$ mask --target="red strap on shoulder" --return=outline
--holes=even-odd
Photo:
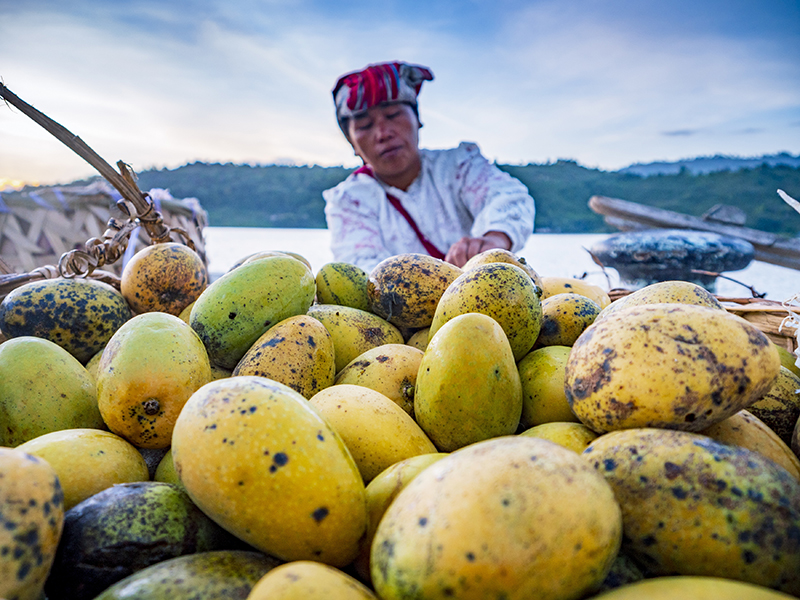
[[[387,198],[394,208],[403,216],[417,236],[430,256],[442,260],[446,257],[420,230],[414,220],[402,205],[399,199],[395,196],[387,192],[386,194]],[[354,174],[365,174],[373,178],[376,178],[371,168],[367,165],[364,165],[354,172]]]

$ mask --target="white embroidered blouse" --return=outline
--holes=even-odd
[[[425,248],[408,222],[391,204],[386,196],[387,192],[398,198],[424,236],[444,254],[463,236],[479,237],[491,231],[499,231],[508,235],[512,242],[512,251],[520,250],[533,230],[535,211],[534,201],[523,184],[488,161],[474,143],[462,142],[457,148],[442,150],[420,149],[422,171],[406,191],[389,186],[366,174],[353,174],[335,187],[322,192],[326,203],[325,211],[334,260],[358,265],[368,273],[383,259],[396,254],[413,252],[427,254]]]

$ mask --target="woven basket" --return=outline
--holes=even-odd
[[[86,186],[74,186],[39,188],[17,192],[4,192],[0,198],[0,258],[16,273],[25,273],[46,265],[57,265],[62,254],[74,249],[84,250],[86,241],[94,237],[100,238],[106,230],[109,218],[127,219],[115,204],[120,195],[103,179]],[[168,227],[176,227],[186,231],[203,260],[207,265],[203,229],[208,225],[207,215],[196,198],[174,199],[164,190],[151,190],[150,195]],[[152,243],[144,229],[140,228],[138,235],[130,237],[128,255]],[[123,267],[121,260],[102,268],[119,276]],[[176,235],[174,241],[181,241]]]

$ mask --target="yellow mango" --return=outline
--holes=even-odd
[[[283,383],[307,398],[311,397],[319,391],[333,384],[335,372],[334,346],[332,338],[322,323],[316,319],[306,315],[299,315],[282,320],[262,335],[244,355],[232,372],[232,376],[251,375],[264,377]]]
[[[367,351],[355,358],[336,376],[335,384],[349,384],[358,385],[372,389],[386,396],[396,403],[407,413],[413,417],[414,393],[418,371],[423,355],[422,351],[404,344],[386,344]]]
[[[569,277],[546,276],[541,278],[541,286],[543,290],[542,299],[561,293],[576,293],[584,296],[594,301],[603,309],[612,303],[606,291],[600,287],[582,280]]]
[[[501,262],[515,265],[527,273],[535,284],[540,288],[542,287],[542,280],[538,273],[531,266],[524,257],[516,255],[508,250],[498,248],[485,251],[473,256],[463,265],[462,270],[467,271],[478,266],[495,262]]]
[[[429,334],[431,328],[427,327],[422,329],[415,332],[407,341],[407,345],[414,347],[424,352],[427,347],[429,339]]]
[[[790,600],[795,597],[765,587],[718,577],[686,576],[670,576],[653,578],[630,584],[594,597],[595,600],[720,600]]]
[[[356,265],[344,262],[331,262],[323,265],[316,274],[317,301],[321,304],[327,304],[347,306],[366,311],[370,311],[369,299],[367,288],[369,276],[365,271]]]
[[[191,327],[176,316],[161,312],[151,312],[136,316],[119,329],[106,346],[98,368],[97,390],[100,411],[110,430],[140,448],[169,448],[174,424],[185,403],[193,392],[211,380],[211,370],[204,346]]]
[[[185,489],[177,473],[172,456],[171,447],[162,458],[157,467],[153,479],[155,481],[174,484],[182,489]]]
[[[571,348],[563,346],[547,346],[528,353],[518,364],[523,396],[523,406],[519,425],[526,429],[541,424],[551,422],[575,422],[579,420],[572,411],[567,400],[565,389],[566,367]]]
[[[386,344],[404,344],[403,336],[395,326],[375,314],[350,307],[335,305],[315,304],[308,309],[307,314],[321,322],[331,335],[334,344],[335,366],[337,373],[357,357],[370,349]]]
[[[715,296],[699,285],[691,282],[678,280],[653,283],[628,295],[623,296],[604,308],[597,318],[601,319],[623,308],[650,304],[667,303],[674,303],[694,305],[720,310],[725,310]]]
[[[461,274],[462,270],[454,265],[426,255],[414,253],[406,253],[390,257],[377,264],[369,275],[368,290],[371,311],[399,328],[424,328],[430,325],[440,298],[449,285]]]
[[[573,346],[567,363],[565,391],[572,410],[582,423],[599,432],[638,427],[659,427],[699,431],[749,406],[769,390],[779,373],[780,365],[775,345],[761,331],[745,320],[724,310],[685,304],[650,304],[621,309],[597,321],[585,331]]]
[[[528,275],[520,268],[508,263],[491,263],[470,269],[453,281],[443,294],[436,309],[428,337],[432,338],[443,325],[455,317],[467,313],[480,313],[490,316],[501,326],[508,339],[515,360],[518,361],[530,351],[540,333],[542,314],[540,299],[541,292]]]
[[[336,568],[313,561],[294,561],[275,568],[262,577],[256,584],[248,595],[247,600],[377,600],[376,596],[366,587],[357,580]]]
[[[19,449],[43,459],[49,463],[57,473],[64,494],[64,509],[68,510],[89,497],[116,484],[150,480],[147,464],[138,450],[124,439],[110,432],[93,429],[69,429],[41,435],[17,447]]]
[[[308,401],[327,420],[342,439],[350,452],[365,482],[369,482],[378,474],[393,464],[409,457],[436,452],[435,446],[412,418],[397,404],[379,392],[359,385],[338,384],[319,392]]]
[[[790,594],[800,594],[800,546],[794,533],[800,531],[800,483],[785,470],[760,454],[744,448],[722,444],[708,437],[690,432],[650,428],[610,432],[594,440],[582,455],[611,485],[622,510],[624,534],[624,549],[654,575],[691,575],[724,577],[774,588]]]
[[[93,428],[100,429],[105,427],[98,405],[95,380],[74,356],[53,342],[39,337],[23,336],[12,339],[0,344],[0,445],[15,446],[47,433],[72,428]]]
[[[800,417],[800,377],[782,365],[777,379],[765,394],[748,407],[749,411],[773,430],[787,445],[791,444],[791,438],[795,425]]]
[[[396,600],[414,597],[430,599],[461,598],[504,598],[508,600],[574,600],[584,597],[603,581],[619,550],[622,533],[621,513],[609,484],[579,456],[549,441],[529,437],[509,436],[477,443],[456,451],[424,469],[395,498],[380,521],[371,549],[371,571],[374,587],[381,600]]]
[[[571,346],[589,325],[594,322],[601,310],[596,302],[582,295],[574,293],[554,294],[542,301],[542,316],[541,329],[535,347],[552,346]]]
[[[527,429],[518,435],[545,439],[551,441],[580,454],[585,450],[588,445],[598,437],[598,434],[581,423],[571,422],[548,422]]]
[[[349,564],[357,555],[359,541],[366,529],[367,520],[364,485],[357,467],[340,436],[307,400],[287,386],[261,377],[241,376],[211,382],[193,394],[182,411],[174,428],[172,450],[175,469],[186,490],[198,507],[226,530],[263,552],[284,560],[314,560],[339,567]]]
[[[522,408],[522,391],[519,374],[507,337],[498,323],[489,316],[478,313],[468,313],[455,317],[444,324],[431,339],[420,364],[415,393],[414,411],[417,422],[440,451],[451,451],[481,440],[516,433]]]

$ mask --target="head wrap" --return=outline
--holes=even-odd
[[[399,62],[391,62],[371,65],[360,71],[353,72],[340,77],[332,91],[339,125],[347,136],[346,121],[372,107],[385,102],[406,102],[416,109],[418,95],[423,82],[433,80],[433,74],[427,67]]]

